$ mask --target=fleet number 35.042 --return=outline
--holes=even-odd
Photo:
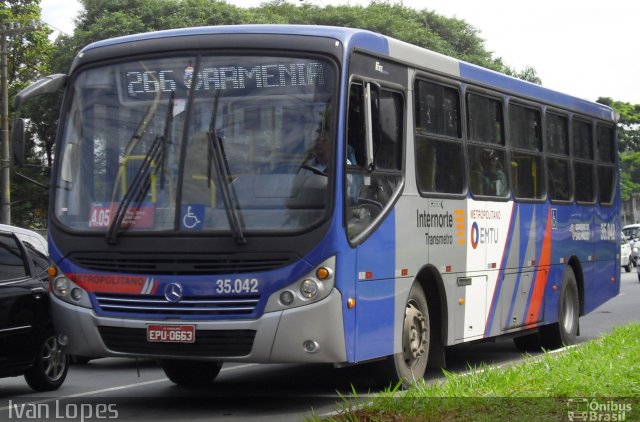
[[[221,294],[255,293],[259,293],[259,283],[257,279],[253,278],[248,278],[244,279],[218,279],[216,282],[216,293]]]

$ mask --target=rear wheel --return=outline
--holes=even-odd
[[[25,379],[30,387],[37,391],[50,391],[58,389],[63,383],[66,377],[69,366],[69,359],[59,343],[56,335],[51,331],[46,335],[44,339],[39,345],[38,350],[33,367],[28,370],[25,374]]]
[[[565,345],[570,345],[576,343],[579,323],[579,298],[576,279],[572,267],[567,267],[564,274],[562,285],[560,291],[560,297],[558,307],[558,322],[547,326],[541,327],[540,331],[543,348],[551,349],[557,348]]]
[[[410,384],[423,378],[426,370],[429,352],[431,331],[429,313],[427,302],[424,292],[420,285],[416,283],[412,288],[406,303],[402,334],[402,352],[388,357],[385,361],[379,362],[378,375],[381,382],[386,386],[390,385],[394,386],[400,382],[406,387]]]
[[[211,385],[221,370],[222,363],[218,362],[182,360],[163,360],[161,363],[166,376],[174,383],[181,386],[190,387],[206,387]]]

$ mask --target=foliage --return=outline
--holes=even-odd
[[[66,72],[77,52],[85,45],[106,38],[135,33],[191,26],[241,24],[261,24],[276,23],[345,26],[367,29],[397,38],[410,43],[537,83],[539,79],[532,67],[519,72],[504,65],[501,58],[493,58],[491,52],[487,51],[477,29],[460,19],[443,17],[427,9],[415,10],[398,3],[375,0],[367,7],[339,5],[322,7],[307,3],[297,4],[283,0],[268,1],[255,8],[240,8],[218,0],[82,0],[84,9],[76,19],[76,29],[73,36],[63,36],[57,40],[52,65],[56,71]]]
[[[607,97],[601,97],[596,101],[602,104],[610,106],[620,115],[620,119],[618,125],[619,151],[624,152],[640,151],[640,104],[633,104],[617,101]]]
[[[629,200],[632,194],[640,191],[640,104],[633,104],[617,101],[607,97],[600,97],[597,102],[612,107],[620,116],[617,128],[620,155],[621,177],[621,194],[623,200]]]
[[[52,137],[46,137],[46,126],[52,127],[55,123],[48,116],[49,109],[42,103],[30,105],[32,127],[42,129],[37,131],[39,135],[29,151],[30,159],[37,163],[36,167],[26,169],[12,173],[11,194],[12,203],[11,207],[12,223],[21,226],[36,228],[41,228],[44,223],[43,218],[46,214],[48,199],[46,189],[19,176],[24,173],[30,178],[41,184],[46,184],[48,170],[42,166],[47,144],[53,141]],[[20,90],[40,76],[49,72],[48,61],[51,51],[51,45],[48,38],[50,30],[44,27],[36,31],[26,32],[8,38],[8,68],[7,72],[9,97],[11,98]],[[14,22],[19,23],[24,27],[29,25],[31,21],[40,22],[40,0],[11,0],[0,3],[0,16],[3,22]]]

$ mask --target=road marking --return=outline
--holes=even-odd
[[[50,403],[52,402],[89,396],[121,390],[165,382],[169,382],[169,378],[162,378],[164,379],[159,379],[147,381],[120,386],[113,387],[81,393],[73,394],[65,396],[24,403],[19,403],[22,405],[35,405],[43,403]],[[258,365],[259,364],[246,364],[222,369],[220,372],[227,372],[246,368]],[[4,407],[0,407],[0,411],[8,410],[11,406],[6,406]]]

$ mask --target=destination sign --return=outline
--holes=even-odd
[[[159,65],[165,64],[168,66],[152,68],[140,65],[135,68],[130,64],[121,66],[121,90],[128,100],[152,100],[160,93],[182,92],[185,97],[192,88],[199,95],[212,96],[214,92],[273,90],[287,92],[297,92],[309,88],[323,92],[329,89],[327,78],[332,74],[331,68],[324,62],[299,59],[276,59],[272,62],[257,63],[251,59],[251,65],[241,64],[227,64],[219,66],[211,66],[204,64],[196,71],[192,65],[176,66],[177,59],[163,61],[159,60],[155,63]]]

